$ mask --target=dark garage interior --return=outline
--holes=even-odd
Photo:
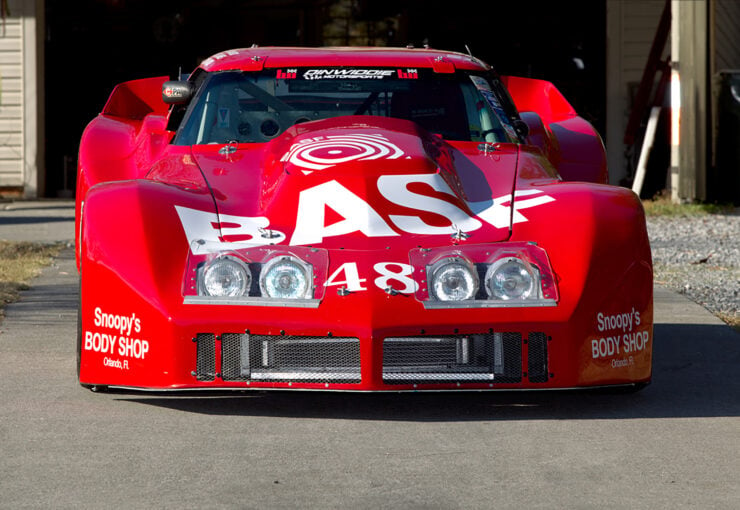
[[[583,117],[591,121],[604,137],[605,119],[606,2],[593,1],[516,3],[460,0],[456,2],[367,0],[185,0],[177,2],[155,2],[144,0],[46,0],[45,90],[46,128],[46,195],[54,197],[74,189],[76,157],[81,134],[86,124],[101,110],[114,85],[125,80],[191,71],[204,58],[225,49],[256,45],[324,46],[335,45],[423,46],[472,53],[494,66],[500,73],[548,79],[561,89]]]

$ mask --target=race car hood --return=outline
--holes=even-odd
[[[384,245],[434,246],[453,243],[462,237],[476,243],[502,241],[510,236],[512,195],[516,176],[517,146],[499,143],[483,151],[478,143],[462,142],[451,145],[412,122],[381,117],[355,116],[309,122],[295,125],[268,143],[193,147],[193,157],[203,174],[214,197],[223,242],[257,242],[256,235],[276,243],[357,249],[369,249]]]

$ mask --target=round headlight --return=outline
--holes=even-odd
[[[485,280],[485,284],[488,295],[491,299],[510,300],[521,300],[533,297],[537,297],[537,292],[538,278],[531,267],[518,258],[510,257],[501,259],[490,265],[486,273]]]
[[[479,285],[477,273],[471,263],[462,258],[456,257],[448,257],[438,261],[431,266],[429,280],[430,298],[441,301],[461,301],[475,298]]]
[[[293,299],[312,298],[312,278],[310,266],[291,256],[279,256],[271,260],[263,267],[260,278],[260,288],[263,296],[272,298]]]
[[[202,275],[202,289],[206,295],[224,297],[235,297],[247,294],[251,285],[251,276],[247,267],[242,263],[232,258],[226,257],[221,257],[214,260],[207,264]]]

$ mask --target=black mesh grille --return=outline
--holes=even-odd
[[[224,380],[237,381],[244,381],[249,380],[249,335],[245,334],[231,333],[225,333],[221,335],[222,361],[221,373]]]
[[[547,344],[547,336],[543,333],[537,332],[535,333],[530,333],[528,339],[528,377],[530,382],[543,383],[548,381],[548,367]]]
[[[196,335],[197,354],[196,355],[196,370],[195,375],[198,380],[203,381],[213,381],[215,377],[215,334],[205,334],[201,333]]]
[[[290,382],[321,382],[347,383],[360,382],[360,357],[359,338],[251,335],[243,334],[222,334],[222,376],[224,380],[240,380]]]
[[[385,338],[383,346],[383,381],[390,383],[457,382],[493,382],[500,383],[521,381],[521,335],[517,333],[488,333],[490,334],[435,337],[419,337]]]

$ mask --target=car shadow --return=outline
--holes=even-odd
[[[67,216],[2,216],[2,223],[6,225],[44,224],[66,222],[72,222],[76,219],[73,212],[71,215]]]
[[[116,399],[193,413],[249,416],[426,422],[449,422],[556,419],[626,419],[740,416],[740,377],[736,374],[740,363],[740,335],[728,326],[711,325],[656,324],[655,330],[653,383],[639,393],[622,394],[611,391],[544,391],[536,392],[390,393],[253,392],[209,394],[201,393],[140,395],[116,394]]]

